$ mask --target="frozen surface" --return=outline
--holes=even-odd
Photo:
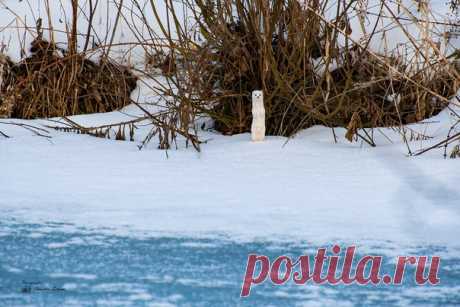
[[[414,273],[412,269],[406,272],[407,282],[397,287],[371,286],[317,286],[310,284],[297,286],[292,283],[276,288],[269,282],[253,288],[250,297],[243,300],[239,296],[248,253],[268,254],[272,259],[284,253],[296,257],[305,254],[312,255],[317,246],[307,241],[278,244],[268,241],[238,243],[233,241],[183,238],[156,238],[138,239],[102,234],[97,232],[72,234],[57,231],[62,225],[50,222],[44,225],[30,224],[16,224],[14,220],[1,219],[0,230],[9,233],[0,238],[0,303],[4,307],[31,306],[59,307],[65,306],[269,306],[457,306],[460,301],[460,287],[458,283],[460,276],[459,258],[447,258],[443,260],[440,272],[441,284],[435,287],[422,287],[414,285],[412,278]],[[427,254],[445,254],[446,248],[431,246],[421,246],[411,252]],[[39,285],[33,287],[65,289],[63,291],[22,293],[27,286],[24,282]],[[387,258],[382,268],[384,272],[393,272],[395,258]],[[377,250],[379,246],[369,246]],[[37,239],[37,233],[43,235]]]

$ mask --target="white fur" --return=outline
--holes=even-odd
[[[251,128],[251,133],[252,141],[256,142],[260,142],[264,140],[265,136],[266,129],[265,124],[265,116],[264,97],[262,91],[254,91],[252,94],[252,110],[253,120]]]

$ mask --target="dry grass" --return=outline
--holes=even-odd
[[[130,71],[109,59],[118,23],[123,19],[138,40],[137,46],[144,49],[146,56],[145,68],[138,73],[154,81],[152,88],[161,98],[161,112],[153,114],[137,103],[153,127],[141,147],[154,137],[158,138],[160,148],[169,149],[175,144],[177,136],[181,135],[198,150],[200,142],[197,136],[197,119],[203,116],[214,118],[214,128],[225,134],[249,132],[252,119],[250,95],[253,90],[264,90],[265,99],[267,134],[291,136],[300,130],[317,124],[347,128],[346,137],[351,141],[359,138],[374,146],[372,134],[363,129],[386,126],[398,128],[407,142],[405,124],[423,120],[446,108],[459,87],[460,76],[455,54],[449,55],[440,49],[441,42],[432,36],[433,24],[427,0],[413,1],[422,18],[416,16],[398,0],[397,12],[391,1],[380,1],[380,12],[369,12],[367,1],[299,0],[162,0],[167,9],[160,12],[157,1],[117,1],[116,23],[99,44],[103,50],[101,60],[96,63],[87,59],[97,1],[89,1],[88,28],[83,50],[78,50],[76,16],[80,8],[78,0],[71,0],[73,21],[68,30],[67,51],[56,48],[52,38],[49,43],[42,39],[41,24],[37,24],[37,36],[31,56],[15,64],[4,58],[0,64],[5,72],[2,77],[0,112],[7,116],[26,118],[58,116],[115,110],[131,102],[129,96],[137,81]],[[369,47],[373,39],[380,39],[386,44],[386,30],[377,31],[377,23],[392,20],[391,27],[400,29],[406,36],[408,43],[403,49],[413,51],[411,58],[388,49],[379,54]],[[353,39],[352,19],[357,20],[364,34],[361,40]],[[106,137],[105,127],[91,127],[90,134]],[[421,32],[417,39],[406,31],[409,22]],[[369,16],[377,16],[374,29],[365,25]],[[121,128],[127,123],[119,123],[119,139],[127,139]],[[124,16],[121,7],[130,7],[130,16]],[[458,1],[452,1],[452,8],[457,10]],[[87,128],[72,126],[81,132]],[[133,15],[140,24],[133,25]],[[52,33],[51,23],[47,29]]]
[[[67,48],[58,48],[54,40],[53,26],[51,20],[49,2],[44,2],[47,8],[49,24],[48,28],[50,40],[44,39],[44,30],[41,17],[36,20],[35,38],[31,44],[29,56],[24,56],[18,63],[14,63],[6,57],[2,57],[2,73],[0,87],[0,116],[28,119],[35,118],[44,118],[110,111],[120,109],[131,102],[130,95],[136,86],[137,78],[126,68],[110,60],[107,55],[109,51],[103,50],[103,54],[98,63],[87,59],[87,51],[91,35],[92,22],[94,15],[93,1],[90,1],[90,10],[88,20],[88,31],[83,50],[78,51],[78,22],[80,6],[78,0],[71,0],[71,21],[67,33]],[[26,54],[24,49],[21,54]]]
[[[364,1],[349,2],[280,0],[270,1],[256,0],[208,1],[200,0],[184,2],[195,23],[187,29],[181,26],[179,10],[173,6],[173,1],[167,0],[169,23],[159,18],[155,21],[163,25],[163,35],[166,39],[166,46],[158,47],[158,52],[168,51],[178,69],[166,74],[170,87],[159,87],[160,94],[175,100],[179,112],[189,119],[203,114],[214,119],[216,129],[226,134],[242,133],[250,130],[251,116],[250,92],[260,89],[264,91],[268,134],[290,136],[303,129],[319,123],[329,127],[348,127],[347,137],[352,141],[359,129],[387,126],[398,127],[424,119],[436,114],[446,106],[459,87],[459,74],[455,66],[440,51],[437,43],[428,35],[430,24],[422,22],[408,12],[407,20],[413,20],[421,30],[423,38],[418,42],[408,34],[410,48],[415,49],[415,59],[409,61],[404,57],[393,53],[377,54],[369,48],[369,43],[377,32],[367,33],[367,40],[355,41],[351,36],[350,18],[358,12],[366,14]],[[390,19],[395,13],[383,0],[382,7]],[[336,12],[335,17],[327,18],[325,8],[332,6]],[[418,9],[428,11],[427,7],[421,2]],[[156,16],[160,15],[156,6],[151,4]],[[395,24],[404,29],[395,14]]]
[[[44,40],[36,39],[31,45],[31,55],[17,63],[8,61],[4,68],[4,76],[0,91],[0,105],[3,111],[3,116],[8,117],[28,119],[35,118],[44,118],[113,111],[121,108],[131,103],[130,95],[136,86],[137,79],[127,68],[107,60],[101,60],[98,64],[86,58],[81,54],[74,54],[66,50],[59,50],[52,44]]]

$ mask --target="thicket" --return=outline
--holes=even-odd
[[[251,124],[251,91],[264,90],[265,99],[267,134],[291,136],[300,130],[317,124],[347,128],[346,137],[351,141],[360,138],[375,147],[371,129],[379,127],[395,127],[405,136],[404,125],[429,118],[449,106],[459,87],[458,51],[448,54],[451,31],[435,36],[435,26],[456,26],[436,19],[429,8],[429,1],[375,1],[355,0],[208,0],[116,1],[115,25],[105,41],[89,44],[98,1],[89,1],[87,36],[83,49],[77,47],[77,16],[86,1],[71,0],[73,17],[65,49],[57,48],[54,41],[43,40],[43,27],[38,19],[36,27],[37,38],[32,45],[31,54],[15,64],[3,57],[0,107],[4,115],[23,118],[62,116],[119,109],[132,102],[145,113],[144,117],[118,124],[120,129],[143,120],[150,120],[154,127],[141,146],[157,136],[160,148],[167,149],[176,143],[176,138],[181,135],[199,151],[197,120],[202,117],[214,119],[214,129],[225,134],[249,132]],[[124,20],[137,39],[136,46],[144,50],[146,67],[131,70],[113,61],[109,56],[118,23]],[[129,98],[137,80],[133,71],[144,80],[152,81],[151,89],[157,93],[161,111],[154,113]],[[395,28],[404,35],[408,43],[400,48],[404,53],[385,48],[379,53],[371,46],[378,39],[385,47]],[[107,135],[99,132],[102,127],[83,128],[65,121],[74,128],[96,135]],[[90,60],[86,55],[96,49],[102,49],[99,61]],[[416,38],[408,29],[409,25],[419,32]],[[457,11],[458,1],[452,1],[451,8]],[[158,73],[152,73],[148,66],[160,69]],[[46,30],[53,32],[50,24]]]

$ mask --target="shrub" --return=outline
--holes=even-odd
[[[43,117],[53,117],[109,111],[119,109],[131,103],[130,94],[135,89],[137,79],[129,70],[115,63],[105,60],[96,63],[79,54],[71,56],[67,54],[65,50],[59,50],[52,44],[43,40],[36,40],[32,43],[31,56],[24,59],[18,63],[8,61],[4,68],[3,79],[0,90],[0,107],[3,112],[3,116],[28,119]]]
[[[163,35],[167,38],[169,51],[182,68],[175,74],[167,76],[173,86],[161,92],[165,96],[173,96],[180,107],[193,115],[205,114],[215,119],[215,128],[227,135],[250,131],[251,113],[250,92],[259,89],[264,90],[268,134],[288,136],[318,123],[330,127],[348,127],[350,141],[357,129],[385,126],[396,126],[422,120],[437,113],[447,105],[449,97],[455,94],[458,87],[459,74],[447,61],[426,59],[424,66],[393,54],[377,54],[368,48],[372,32],[366,41],[356,42],[351,37],[350,15],[358,10],[359,1],[334,2],[336,14],[333,18],[326,18],[329,1],[265,0],[242,0],[214,1],[206,0],[184,1],[194,19],[193,31],[188,31],[180,25],[177,11],[172,2],[168,0],[170,23],[163,26]],[[428,40],[415,46],[417,55],[421,58],[426,55],[424,51],[428,45],[431,53],[440,52],[430,46],[434,43]],[[157,16],[157,22],[165,23]],[[175,27],[175,31],[167,30]]]

